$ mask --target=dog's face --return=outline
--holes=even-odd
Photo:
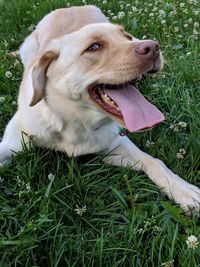
[[[41,100],[45,93],[45,87],[47,87],[48,94],[51,94],[53,91],[63,95],[63,99],[66,98],[78,102],[84,101],[91,105],[96,105],[96,108],[125,125],[131,131],[135,131],[150,127],[155,124],[163,120],[163,115],[156,110],[135,88],[135,80],[145,73],[159,71],[162,67],[163,62],[162,57],[158,43],[150,40],[140,41],[124,31],[121,26],[108,23],[88,25],[75,32],[60,39],[52,42],[33,69],[33,82],[34,94],[31,105],[34,105]],[[141,125],[136,121],[143,115],[143,120],[148,122]],[[148,118],[148,113],[152,113],[152,117]]]

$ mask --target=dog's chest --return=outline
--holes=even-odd
[[[64,151],[70,156],[75,156],[87,154],[92,153],[96,153],[103,150],[107,148],[111,142],[118,134],[118,125],[114,123],[105,123],[101,122],[101,124],[95,124],[92,128],[88,128],[77,122],[74,121],[67,124],[61,133],[54,133],[54,139],[55,149],[60,151]]]

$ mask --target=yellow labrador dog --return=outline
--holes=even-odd
[[[38,145],[65,152],[70,156],[77,156],[85,154],[103,152],[105,153],[105,163],[121,166],[131,165],[136,170],[143,170],[148,176],[167,196],[175,201],[186,211],[194,210],[198,212],[200,205],[200,189],[188,183],[172,172],[159,160],[143,152],[138,148],[126,137],[119,134],[119,128],[122,126],[133,132],[149,128],[163,121],[165,117],[155,106],[148,102],[135,86],[136,79],[145,73],[159,71],[162,67],[163,62],[159,44],[151,40],[139,40],[124,31],[123,27],[109,23],[99,9],[93,6],[86,6],[57,10],[44,17],[38,25],[36,29],[25,41],[19,51],[25,68],[18,99],[18,110],[7,126],[3,139],[0,145],[0,160],[2,164],[8,160],[14,152],[22,150],[22,131],[33,138]]]

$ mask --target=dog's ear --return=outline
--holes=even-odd
[[[34,67],[32,73],[32,79],[33,91],[33,95],[30,104],[30,106],[34,106],[35,105],[40,101],[41,101],[44,96],[47,77],[46,75],[47,71],[47,70],[52,61],[56,59],[57,58],[59,53],[58,50],[54,49],[53,49],[45,52],[41,57],[37,63]]]

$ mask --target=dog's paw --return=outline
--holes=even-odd
[[[1,154],[0,156],[0,168],[4,166],[9,160],[11,158],[7,157],[1,157]]]
[[[5,164],[7,163],[10,157],[7,156],[7,154],[1,152],[1,149],[0,152],[0,168]]]
[[[7,163],[11,157],[13,153],[11,149],[10,150],[8,144],[2,141],[1,143],[0,141],[0,167]]]
[[[2,160],[0,156],[0,169],[5,163],[6,162]]]
[[[180,180],[176,182],[173,186],[171,193],[171,197],[173,198],[175,202],[179,204],[186,214],[190,216],[193,214],[199,216],[200,216],[200,190],[198,187],[191,184],[181,179]]]

